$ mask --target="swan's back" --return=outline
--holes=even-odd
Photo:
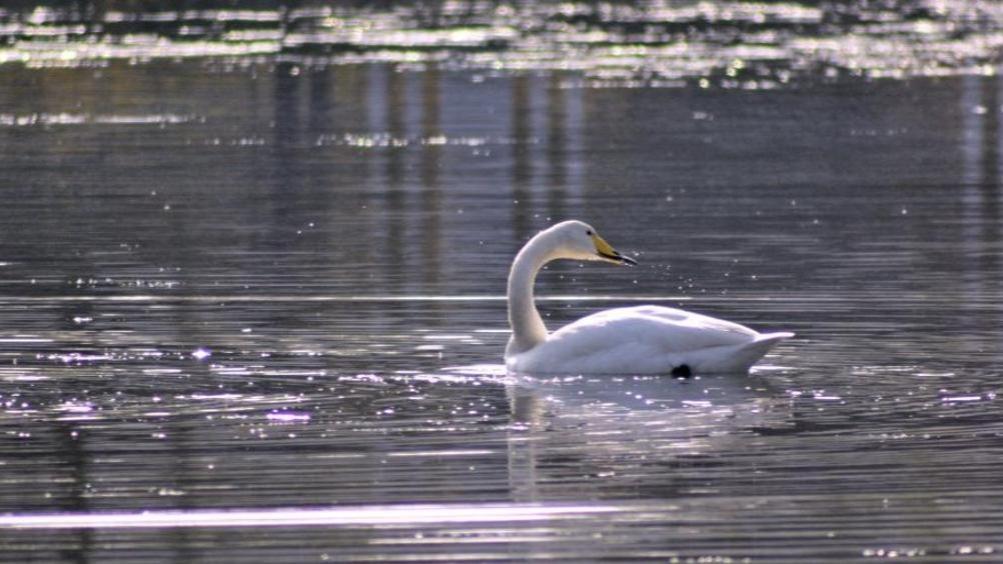
[[[579,342],[583,345],[595,344],[594,349],[608,347],[614,341],[630,341],[652,346],[664,351],[680,351],[745,343],[759,333],[741,325],[703,315],[667,307],[647,305],[606,310],[583,318],[564,327],[552,334],[548,341]]]
[[[738,324],[678,309],[646,305],[607,310],[588,316],[566,326],[550,335],[545,342],[524,353],[506,359],[511,370],[530,373],[551,373],[664,374],[682,366],[696,372],[730,372],[746,370],[778,341],[791,336],[788,332],[764,335]]]

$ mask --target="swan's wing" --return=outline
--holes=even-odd
[[[681,310],[656,306],[640,306],[607,310],[585,317],[551,334],[545,342],[507,361],[510,370],[531,373],[666,373],[673,368],[684,364],[693,370],[705,372],[729,372],[745,370],[777,341],[792,336],[788,333],[760,334],[742,325]]]
[[[667,324],[672,324],[704,331],[736,336],[738,342],[743,342],[758,335],[756,331],[742,325],[728,321],[704,315],[683,310],[658,306],[646,305],[628,308],[621,308],[621,311],[631,312],[635,315],[654,317]]]
[[[657,306],[639,306],[607,310],[585,317],[555,332],[548,338],[548,342],[562,342],[561,347],[567,350],[576,349],[580,355],[590,349],[609,349],[620,344],[649,347],[663,353],[684,352],[708,348],[746,343],[756,338],[758,333],[742,325],[682,310]]]

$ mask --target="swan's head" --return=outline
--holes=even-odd
[[[632,259],[622,255],[601,237],[594,228],[587,224],[576,220],[561,222],[547,230],[557,243],[560,257],[578,260],[603,261],[632,266],[638,264]]]

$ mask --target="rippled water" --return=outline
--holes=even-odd
[[[459,0],[344,2],[258,0],[236,4],[228,1],[88,2],[16,2],[0,9],[0,63],[17,62],[31,67],[104,66],[110,60],[144,61],[209,56],[230,58],[235,63],[257,56],[276,56],[309,64],[330,63],[390,62],[416,66],[433,63],[455,69],[475,69],[483,71],[574,70],[591,86],[712,84],[730,88],[771,89],[808,78],[934,76],[994,73],[1003,47],[1003,5],[993,0],[782,1],[754,2],[739,0],[640,0],[604,3],[593,0],[488,2]]]
[[[193,59],[38,68],[22,64],[0,66],[0,487],[0,561],[151,561],[484,560],[833,561],[904,558],[914,561],[997,561],[1003,549],[1001,402],[1001,114],[1003,83],[994,73],[887,80],[844,78],[761,90],[723,87],[599,88],[592,70],[509,73],[453,65],[331,64],[279,57],[259,60]],[[599,308],[648,302],[684,307],[765,329],[798,332],[745,376],[680,379],[643,377],[536,379],[506,375],[500,361],[507,335],[503,290],[508,262],[525,239],[554,220],[588,219],[619,249],[637,253],[638,269],[568,263],[548,268],[539,281],[540,306],[552,328]]]

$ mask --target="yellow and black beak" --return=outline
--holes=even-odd
[[[630,266],[634,266],[638,263],[630,258],[622,255],[617,251],[607,242],[594,232],[591,236],[597,252],[598,256],[605,260],[616,263]]]

